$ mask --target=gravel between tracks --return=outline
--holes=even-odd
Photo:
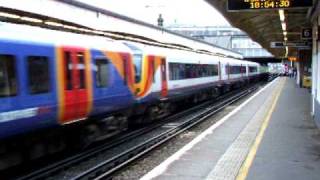
[[[200,134],[206,129],[208,128],[234,109],[240,104],[246,100],[249,96],[245,98],[228,107],[223,110],[199,125],[198,125],[190,130],[183,133],[169,142],[163,145],[159,148],[134,163],[116,175],[111,179],[116,180],[135,180],[140,178],[147,173],[160,164],[169,157]]]

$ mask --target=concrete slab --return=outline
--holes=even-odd
[[[248,180],[252,179],[256,180],[273,179],[307,179],[313,180],[320,179],[320,144],[319,131],[313,122],[310,112],[311,97],[307,89],[302,89],[296,86],[293,79],[287,79],[286,84],[277,104],[276,108],[272,115],[270,122],[263,139],[258,150],[254,161],[248,175]]]
[[[166,179],[175,179],[173,180],[186,179],[194,180],[203,179],[236,179],[238,173],[254,143],[268,114],[271,115],[269,120],[261,142],[257,149],[252,165],[245,177],[248,179],[260,180],[269,179],[320,179],[320,133],[313,122],[310,115],[310,93],[305,89],[301,89],[295,85],[293,79],[285,78],[279,78],[244,105],[243,108],[232,114],[222,123],[213,128],[211,132],[204,134],[200,141],[197,137],[194,141],[199,140],[191,145],[187,145],[163,163],[147,174],[141,179],[155,179],[159,180]],[[275,105],[274,112],[269,110]],[[281,87],[283,91],[279,94]]]

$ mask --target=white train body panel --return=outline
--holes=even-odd
[[[219,61],[218,57],[215,57],[202,54],[196,54],[191,52],[177,53],[173,52],[167,55],[167,66],[170,70],[170,63],[187,64],[198,65],[196,64],[215,65],[219,66]],[[168,69],[167,73],[168,81],[168,89],[172,91],[172,90],[190,87],[196,87],[200,85],[203,85],[212,83],[220,81],[219,80],[219,75],[207,77],[197,78],[193,78],[178,80],[172,80],[170,77],[169,71]]]

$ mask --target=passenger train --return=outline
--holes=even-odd
[[[140,117],[137,123],[148,122],[163,116],[173,110],[180,103],[191,102],[198,102],[218,95],[231,89],[259,79],[259,64],[232,58],[227,54],[223,56],[217,56],[183,50],[159,47],[126,41],[114,40],[105,37],[52,30],[38,27],[5,23],[0,23],[0,137],[4,144],[12,144],[6,140],[13,137],[28,136],[41,131],[54,133],[72,129],[80,129],[91,137],[100,137],[119,130],[125,130],[133,117]],[[38,138],[43,138],[47,135],[42,135]]]

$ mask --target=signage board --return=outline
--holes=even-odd
[[[302,28],[301,31],[301,39],[305,40],[312,39],[312,28]]]
[[[283,48],[287,47],[302,48],[307,48],[305,49],[311,48],[311,44],[312,46],[311,42],[306,42],[308,41],[304,42],[282,42],[278,41],[280,42],[271,42],[270,45],[271,48]]]
[[[272,9],[279,9],[298,8],[302,8],[311,7],[313,3],[312,4],[312,0],[228,0],[228,11],[232,11],[251,10]]]

